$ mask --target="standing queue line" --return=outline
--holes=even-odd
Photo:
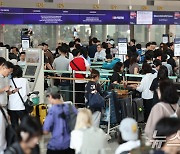
[[[90,71],[65,71],[49,70],[44,70],[45,73],[58,74],[62,74],[64,73],[69,74],[72,76],[70,77],[53,76],[49,75],[44,78],[47,79],[54,79],[67,80],[71,80],[72,82],[73,88],[72,86],[73,90],[71,91],[68,90],[68,91],[73,93],[73,102],[75,102],[75,81],[78,80],[90,81],[90,79],[86,78],[75,78],[75,75],[76,73],[81,74],[85,74],[87,78],[89,74],[90,76]],[[102,85],[105,83],[110,82],[110,80],[105,77],[112,76],[112,73],[109,73],[113,71],[111,70],[105,70],[108,71],[104,73],[104,72],[100,71],[100,76],[101,76],[100,80],[99,80]],[[137,74],[139,75],[129,74],[125,74],[126,77],[141,78],[145,77],[143,76],[145,75],[141,75]],[[138,84],[141,82],[139,81],[127,81],[128,84]],[[178,80],[177,76],[169,76],[169,79],[171,79],[176,82],[177,78]]]

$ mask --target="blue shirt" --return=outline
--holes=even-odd
[[[48,143],[47,148],[51,150],[64,150],[69,148],[70,144],[70,134],[66,119],[69,115],[69,105],[67,104],[58,104],[54,105],[49,109],[48,114],[45,120],[44,127],[43,125],[43,130],[46,131],[51,132],[52,136]],[[76,113],[77,112],[75,108],[73,109]]]

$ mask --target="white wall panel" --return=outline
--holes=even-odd
[[[180,1],[173,1],[167,0],[169,1],[155,1],[154,5],[157,6],[180,6]]]

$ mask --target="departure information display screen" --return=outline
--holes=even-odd
[[[175,20],[174,22],[174,12],[167,12],[169,11],[163,12],[165,11],[161,12],[159,11],[154,11],[153,14],[153,24],[174,24]]]
[[[80,10],[79,13],[79,24],[129,24],[130,18],[129,11],[113,11],[107,10],[109,11],[101,10]]]
[[[10,8],[0,7],[0,24],[102,24],[137,24],[160,24],[180,24],[180,12],[178,11],[134,11],[120,10],[122,11],[116,10],[87,10],[65,9],[50,9],[28,8]]]

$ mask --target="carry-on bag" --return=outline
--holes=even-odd
[[[138,122],[144,122],[144,112],[143,99],[141,98],[135,98],[134,100],[133,98],[132,105],[133,109],[133,113],[134,119]]]

